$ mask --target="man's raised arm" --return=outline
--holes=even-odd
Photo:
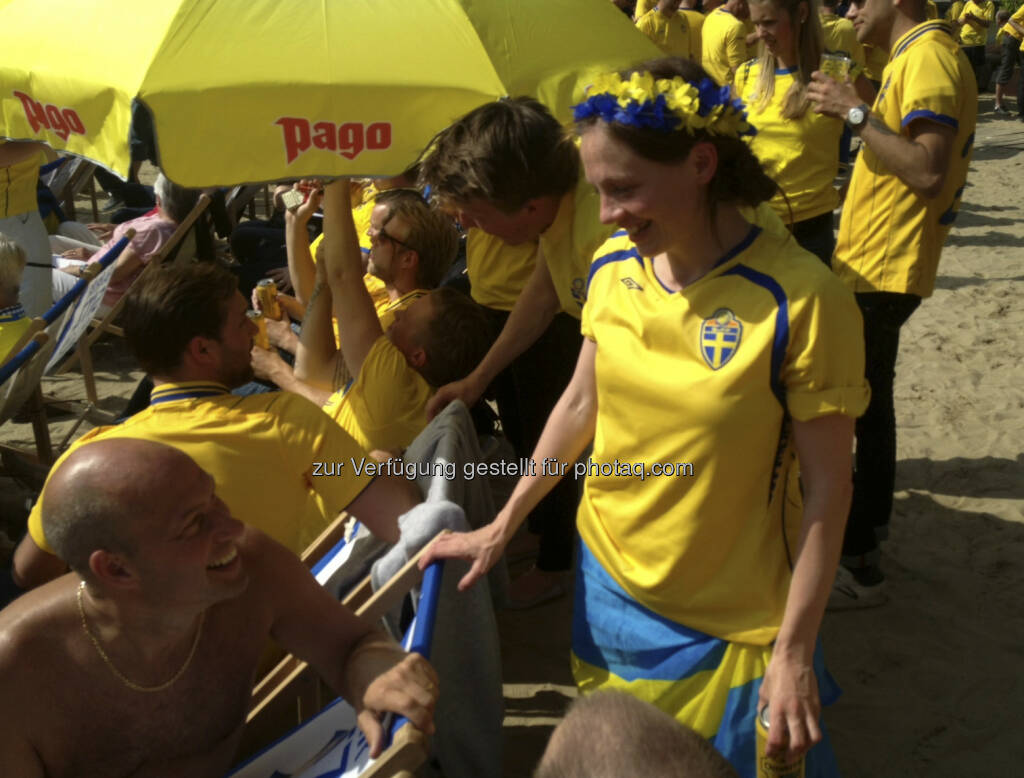
[[[361,251],[349,201],[348,180],[342,179],[331,183],[325,190],[325,251],[323,261],[332,298],[333,314],[338,323],[341,354],[351,374],[356,375],[374,343],[383,333],[377,313],[363,279],[364,273]]]
[[[386,711],[406,716],[416,727],[429,734],[433,732],[433,712],[438,693],[438,679],[435,671],[424,658],[406,652],[392,640],[337,602],[288,551],[265,536],[254,535],[253,550],[261,560],[261,580],[273,605],[271,634],[284,648],[310,664],[338,694],[345,698],[357,711],[359,725],[371,746],[371,756],[379,755],[385,735],[378,717]]]

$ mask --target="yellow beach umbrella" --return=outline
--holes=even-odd
[[[432,135],[475,106],[507,95],[534,94],[564,121],[588,74],[659,55],[657,49],[607,0],[144,0],[0,0],[0,29],[5,31],[0,67],[0,137],[38,140],[96,161],[124,176],[128,173],[131,103],[136,97],[152,112],[160,165],[171,179],[185,186],[226,185],[319,175],[393,175],[412,163]]]

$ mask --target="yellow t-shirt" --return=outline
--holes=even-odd
[[[760,71],[759,60],[750,60],[737,70],[735,87],[748,108],[748,116],[758,132],[748,142],[768,175],[774,179],[782,191],[771,200],[772,207],[785,223],[796,223],[832,211],[838,204],[838,197],[833,182],[838,165],[839,141],[843,127],[842,121],[815,112],[810,108],[798,119],[784,119],[781,113],[783,99],[796,79],[796,69],[776,69],[774,91],[771,101],[762,108],[755,98]]]
[[[865,50],[863,46],[857,39],[855,30],[850,20],[841,18],[834,14],[822,12],[820,18],[823,34],[823,43],[825,51],[829,53],[846,56],[852,61],[850,76],[851,81],[855,81],[865,69]]]
[[[959,18],[964,6],[964,0],[954,0],[948,8],[944,18],[948,21],[955,21]]]
[[[416,300],[428,294],[430,290],[417,289],[407,293],[393,302],[387,299],[379,303],[375,302],[375,307],[382,330],[387,331],[390,326],[394,323],[396,313],[406,309]]]
[[[673,13],[667,16],[656,9],[652,9],[637,20],[636,25],[666,56],[675,56],[689,59],[691,55],[691,40],[686,16],[678,13]]]
[[[14,347],[28,329],[31,323],[31,318],[27,317],[22,306],[18,304],[7,308],[0,309],[0,364],[4,363],[9,357],[14,356],[13,351]]]
[[[863,48],[865,56],[865,76],[872,81],[881,82],[885,68],[888,63],[889,55],[887,51],[881,47],[876,47],[869,44],[863,44]]]
[[[977,96],[975,79],[969,62],[953,40],[947,22],[929,21],[915,26],[897,41],[872,111],[894,132],[906,135],[909,123],[922,118],[952,127],[957,131],[944,186],[939,196],[929,200],[919,196],[885,168],[868,144],[864,144],[855,165],[841,221],[832,268],[855,293],[881,291],[930,296],[933,290],[941,248],[956,214],[967,176],[976,122]]]
[[[1022,35],[1015,30],[1008,22],[1001,28],[1001,32],[1012,37],[1013,38],[1018,41],[1022,41]],[[1012,14],[1010,20],[1024,27],[1024,4]]]
[[[539,243],[563,311],[576,318],[580,318],[585,298],[588,269],[595,252],[614,231],[614,226],[602,224],[600,220],[600,198],[592,186],[582,177],[575,188],[563,196],[555,220],[541,235]]]
[[[938,8],[936,4],[933,0],[926,0],[926,17],[931,20],[939,18]]]
[[[4,167],[0,167],[0,219],[36,211],[38,207],[36,193],[40,166],[46,163],[46,156],[41,151],[20,162]],[[0,145],[6,144],[8,141],[0,139]]]
[[[722,85],[732,84],[733,74],[738,67],[749,58],[745,40],[746,30],[744,23],[722,7],[718,7],[705,17],[705,21],[701,31],[702,41],[702,53],[701,62],[705,70]]]
[[[471,296],[478,304],[494,309],[510,312],[535,268],[537,252],[537,242],[528,242],[516,245],[510,245],[498,237],[477,228],[468,230],[466,249],[467,271],[471,287]]]
[[[217,495],[227,504],[233,516],[261,530],[296,553],[301,553],[372,480],[368,474],[356,475],[348,464],[350,458],[360,461],[365,451],[310,400],[284,391],[242,397],[230,394],[223,385],[209,382],[162,383],[152,391],[151,405],[118,425],[95,428],[78,440],[58,461],[52,473],[70,453],[91,442],[102,439],[127,438],[151,440],[169,445],[189,455],[215,479]],[[29,517],[29,530],[38,547],[52,552],[43,535],[41,512],[46,493],[45,487]],[[317,463],[345,463],[344,475],[320,476]]]
[[[995,16],[995,4],[990,1],[978,3],[973,0],[967,0],[957,19],[962,23],[960,30],[960,44],[968,46],[986,45],[988,34],[988,28],[977,29],[966,20],[966,14],[970,13],[974,16],[991,24]]]
[[[857,417],[868,404],[861,317],[853,297],[824,266],[792,239],[751,225],[749,233],[705,276],[679,292],[670,292],[625,236],[616,236],[601,248],[592,266],[583,323],[583,335],[596,342],[597,415],[592,461],[630,466],[631,474],[588,474],[578,515],[580,536],[605,570],[638,602],[672,621],[726,640],[765,645],[776,639],[792,574],[786,551],[793,557],[798,540],[802,511],[786,509],[785,487],[796,462],[787,417],[802,421],[837,413]],[[677,474],[657,475],[654,465],[665,465]]]
[[[696,10],[681,8],[678,13],[686,17],[690,38],[690,59],[700,65],[702,54],[702,28],[704,21],[704,14]]]
[[[392,451],[405,449],[427,425],[426,404],[434,390],[420,374],[410,366],[401,352],[383,334],[373,345],[355,379],[344,389],[333,394],[322,409],[366,450],[379,449]]]

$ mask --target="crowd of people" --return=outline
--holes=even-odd
[[[995,13],[991,2],[954,3],[945,21],[928,0],[853,0],[847,10],[809,0],[727,0],[722,4],[643,0],[625,11],[667,56],[592,78],[568,129],[534,98],[512,97],[474,109],[435,136],[414,166],[391,180],[286,183],[276,193],[279,218],[238,231],[234,263],[182,263],[139,276],[199,197],[159,176],[155,211],[116,228],[94,225],[82,245],[36,237],[34,184],[45,149],[37,144],[0,144],[0,165],[8,171],[0,235],[0,360],[34,316],[132,226],[135,236],[116,264],[107,303],[125,295],[121,324],[147,379],[121,423],[90,430],[56,460],[13,559],[12,580],[25,593],[0,613],[0,705],[17,724],[0,731],[0,762],[6,775],[222,774],[234,756],[256,667],[269,637],[308,661],[355,707],[373,750],[381,748],[380,713],[397,711],[429,733],[439,688],[434,669],[355,617],[311,581],[296,557],[344,510],[387,544],[399,540],[399,518],[424,497],[399,475],[313,477],[317,463],[397,458],[449,402],[463,401],[484,426],[494,413],[517,456],[533,462],[488,525],[435,540],[422,559],[465,559],[464,591],[513,551],[535,561],[510,589],[509,606],[527,609],[574,591],[571,665],[579,690],[594,701],[577,707],[552,739],[537,776],[585,775],[582,754],[609,768],[591,733],[606,726],[608,749],[627,722],[646,721],[664,749],[634,747],[631,758],[668,760],[695,775],[755,774],[757,719],[766,708],[767,757],[805,762],[806,776],[838,774],[820,713],[837,695],[818,637],[825,611],[878,606],[887,598],[879,551],[892,511],[896,455],[893,385],[901,327],[934,288],[940,252],[965,188],[977,113],[977,50]],[[1024,9],[1004,21],[999,86],[1008,84],[1024,29]],[[281,282],[276,307],[249,290],[247,262]],[[262,309],[268,343],[258,346],[250,305]],[[55,707],[72,690],[77,703]]]

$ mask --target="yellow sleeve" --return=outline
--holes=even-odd
[[[930,46],[921,50],[918,56],[908,59],[900,93],[901,128],[915,120],[926,119],[955,128],[959,126],[960,98],[954,85],[958,83],[959,75],[956,53],[940,46]]]
[[[867,407],[870,391],[864,375],[865,358],[862,317],[852,293],[834,276],[816,273],[822,280],[798,299],[790,300],[790,340],[782,370],[782,380],[785,385],[788,409],[794,420],[803,421],[835,413],[857,418]]]
[[[732,30],[727,37],[726,44],[726,54],[730,69],[734,71],[749,58],[745,38],[745,27],[742,25],[737,25]]]

